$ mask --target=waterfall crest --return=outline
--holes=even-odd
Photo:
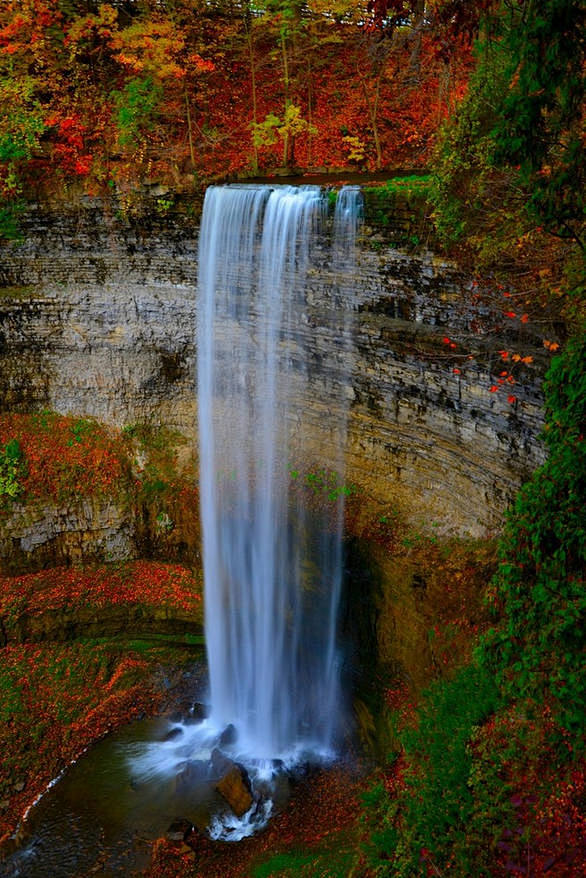
[[[343,466],[347,411],[346,379],[350,354],[351,304],[341,279],[352,264],[362,196],[355,187],[347,187],[338,194],[330,246],[328,242],[328,197],[319,187],[232,185],[207,189],[199,245],[198,379],[201,508],[206,609],[205,625],[210,677],[212,724],[221,728],[232,722],[238,731],[238,749],[258,759],[270,759],[297,751],[323,752],[333,745],[338,714],[339,660],[336,639],[337,615],[342,573]],[[320,434],[326,437],[339,482],[329,473],[306,472],[316,440],[303,427],[308,400],[321,412]],[[318,383],[303,343],[308,333],[317,334],[327,368]],[[312,312],[309,288],[317,267],[327,279],[329,305]],[[318,502],[311,503],[312,490],[319,492]]]

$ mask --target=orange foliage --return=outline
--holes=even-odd
[[[0,71],[10,80],[26,79],[32,90],[27,99],[49,121],[34,157],[16,163],[25,182],[52,184],[55,168],[67,177],[88,177],[87,189],[141,175],[175,181],[194,172],[205,178],[250,172],[253,165],[253,123],[261,123],[270,113],[280,117],[288,107],[297,107],[307,128],[292,138],[289,160],[306,169],[422,166],[428,160],[438,126],[464,93],[471,59],[467,40],[442,30],[442,41],[451,51],[438,54],[438,37],[432,21],[416,18],[394,29],[382,43],[377,28],[346,4],[342,15],[324,14],[321,3],[308,4],[296,20],[260,12],[247,18],[246,9],[224,9],[213,4],[178,0],[170,14],[164,5],[99,4],[95,11],[75,11],[76,4],[53,4],[39,0],[10,0],[0,7]],[[160,87],[153,112],[157,123],[141,131],[142,143],[119,144],[116,98],[132,80],[150,78]],[[282,143],[270,143],[255,150],[261,168],[269,171],[282,164]]]
[[[12,577],[0,577],[0,614],[10,614],[16,606],[20,615],[37,616],[50,611],[79,606],[90,606],[99,609],[112,605],[135,604],[179,609],[193,614],[194,625],[202,621],[202,602],[201,583],[190,570],[179,565],[140,561],[134,561],[122,565],[106,566],[89,569],[59,567],[39,572]]]

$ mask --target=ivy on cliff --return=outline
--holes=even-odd
[[[545,436],[549,458],[518,494],[499,546],[500,564],[487,593],[496,618],[493,627],[481,637],[473,662],[455,669],[450,676],[435,681],[411,710],[392,704],[389,721],[394,731],[394,750],[381,780],[365,798],[365,817],[370,829],[369,863],[374,874],[402,876],[423,875],[491,876],[525,873],[528,860],[535,876],[554,874],[569,877],[586,869],[586,852],[583,843],[585,825],[582,807],[586,779],[582,733],[586,696],[583,668],[583,634],[586,610],[583,576],[586,565],[586,532],[583,513],[586,503],[586,455],[584,437],[586,418],[586,335],[577,335],[552,362],[545,385],[547,409]]]
[[[586,420],[586,338],[578,336],[569,343],[563,355],[554,359],[545,384],[548,415],[545,436],[549,452],[548,460],[521,490],[510,513],[500,548],[501,563],[490,592],[490,599],[504,620],[484,638],[480,654],[510,698],[530,697],[540,701],[552,698],[563,725],[573,731],[581,727],[586,707],[586,684],[582,670],[582,652],[586,605],[583,576],[586,565],[586,527],[584,521],[586,502],[586,450],[583,431]]]

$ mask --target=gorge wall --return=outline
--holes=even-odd
[[[525,477],[544,460],[538,436],[543,425],[539,341],[528,326],[506,331],[498,312],[470,300],[471,279],[451,263],[422,248],[415,252],[393,248],[377,229],[365,228],[355,273],[340,284],[340,306],[351,310],[355,327],[352,350],[332,354],[337,346],[319,317],[331,292],[325,264],[310,274],[303,317],[288,356],[309,358],[312,382],[337,382],[336,358],[349,356],[351,378],[345,390],[350,406],[346,481],[356,482],[372,501],[398,509],[419,527],[482,535],[499,527],[504,509]],[[109,211],[106,205],[87,199],[76,207],[30,209],[22,218],[23,240],[0,243],[0,410],[29,411],[42,408],[94,418],[117,426],[144,421],[163,424],[181,431],[196,448],[195,345],[197,318],[197,210],[171,210],[157,199],[138,217]],[[519,368],[514,404],[507,403],[507,391],[489,392],[502,363],[498,350],[511,347],[535,358],[531,368]],[[304,418],[290,429],[307,431],[314,439],[314,463],[328,466],[328,436],[323,434],[321,413],[311,397],[301,400]]]

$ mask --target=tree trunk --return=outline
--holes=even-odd
[[[308,84],[308,95],[307,99],[308,103],[308,111],[307,152],[307,166],[310,167],[312,159],[312,104],[313,100],[312,81],[312,73],[311,56],[308,52],[307,80]]]
[[[374,97],[371,96],[364,77],[360,77],[370,122],[375,147],[376,157],[376,170],[381,170],[382,166],[382,152],[378,127],[378,112],[382,75],[382,68],[376,76],[374,93]]]
[[[190,112],[188,95],[186,89],[185,94],[186,116],[187,120],[188,136],[192,172],[195,172],[195,159],[192,129],[191,115]]]
[[[284,30],[281,33],[281,47],[283,67],[283,75],[285,98],[285,119],[290,104],[289,89],[290,84],[289,79],[289,71],[288,54],[286,36]],[[283,166],[288,168],[290,146],[289,141],[290,139],[288,129],[285,127],[283,139]]]
[[[254,174],[258,173],[259,166],[258,155],[258,148],[256,144],[255,135],[256,127],[258,123],[258,116],[257,112],[258,106],[257,101],[256,78],[256,71],[252,33],[252,23],[249,8],[246,8],[244,16],[244,25],[246,33],[246,37],[250,69],[252,102],[253,122],[253,131],[252,144],[253,154],[252,169]]]
[[[414,36],[414,43],[409,62],[409,74],[411,79],[415,81],[419,81],[422,38],[425,22],[425,0],[417,0],[414,12],[414,22],[413,26]]]

